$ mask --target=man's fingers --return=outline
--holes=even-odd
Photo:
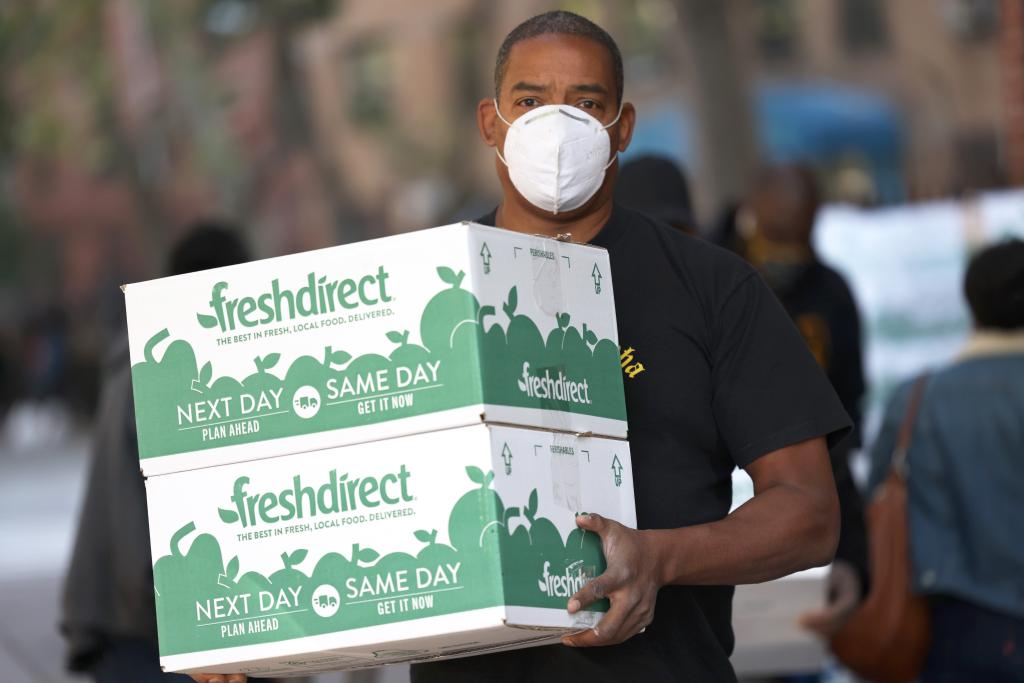
[[[649,623],[648,610],[642,608],[639,601],[632,600],[623,601],[613,601],[612,607],[601,620],[597,626],[587,631],[563,638],[563,644],[575,647],[588,647],[614,645],[625,641],[641,632]]]
[[[197,683],[246,683],[248,677],[243,674],[195,674],[189,676]]]
[[[616,579],[607,571],[586,584],[569,599],[567,608],[570,613],[575,613],[585,608],[591,604],[606,597],[620,586],[621,582]]]
[[[606,530],[610,522],[605,518],[598,514],[594,513],[576,515],[576,522],[578,526],[586,530],[601,534]]]

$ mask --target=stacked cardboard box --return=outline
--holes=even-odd
[[[593,512],[636,525],[615,317],[607,254],[600,249],[464,223],[416,233],[125,286],[141,466],[147,484],[161,657],[165,669],[274,675],[366,667],[547,643],[596,622],[606,604],[572,616],[565,611],[566,599],[605,567],[598,538],[575,527],[575,514]]]

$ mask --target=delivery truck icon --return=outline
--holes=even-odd
[[[294,412],[299,417],[305,419],[311,418],[317,414],[321,405],[321,399],[318,390],[308,384],[298,388],[293,395],[292,402]]]
[[[311,598],[313,611],[319,616],[323,618],[328,618],[334,616],[337,612],[339,608],[340,595],[337,589],[331,584],[322,584],[314,590]]]

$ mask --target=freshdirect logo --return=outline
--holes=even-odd
[[[545,369],[543,376],[531,374],[530,362],[524,362],[521,376],[517,381],[519,389],[531,398],[550,399],[581,404],[591,404],[588,381],[577,382],[570,379],[559,369],[557,377],[552,377],[550,369]]]
[[[567,566],[562,574],[558,575],[551,574],[549,561],[544,562],[541,578],[537,581],[540,591],[551,597],[568,598],[580,590],[591,578],[584,572],[582,559]]]
[[[392,301],[386,290],[388,274],[381,265],[375,275],[368,274],[358,279],[352,278],[329,281],[326,276],[319,276],[314,272],[308,273],[306,285],[295,291],[281,288],[279,279],[272,280],[270,290],[258,295],[235,298],[226,298],[225,293],[229,288],[229,283],[222,281],[213,286],[209,303],[215,315],[197,313],[198,322],[205,328],[218,328],[223,332],[235,330],[237,326],[250,327],[334,312],[338,309],[355,309],[361,305],[372,306]]]
[[[235,509],[217,508],[221,519],[228,524],[240,522],[243,528],[263,523],[269,524],[319,515],[353,511],[360,508],[371,508],[383,505],[394,505],[414,500],[407,490],[410,474],[403,464],[398,471],[378,477],[349,478],[347,472],[339,477],[336,470],[330,470],[328,481],[317,488],[302,485],[301,475],[294,476],[291,487],[276,493],[272,492],[248,494],[245,489],[250,482],[249,476],[239,477],[234,483],[231,499]]]

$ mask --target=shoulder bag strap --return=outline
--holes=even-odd
[[[909,402],[900,429],[896,446],[891,456],[890,469],[900,477],[905,478],[907,474],[907,457],[917,416],[929,376],[926,372],[916,380],[912,388]]]

